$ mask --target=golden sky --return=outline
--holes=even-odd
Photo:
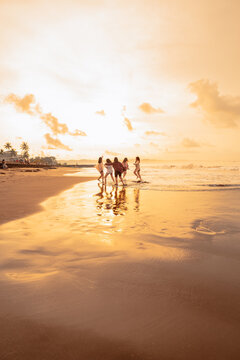
[[[9,140],[17,150],[23,139],[29,143],[31,153],[53,155],[63,159],[95,158],[102,154],[110,156],[114,154],[160,159],[196,159],[239,160],[240,152],[239,142],[240,138],[240,24],[239,20],[240,4],[239,0],[204,0],[197,2],[190,0],[47,0],[0,0],[0,147]]]

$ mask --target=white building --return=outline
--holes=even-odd
[[[18,155],[14,155],[11,150],[7,150],[9,151],[5,151],[2,153],[0,153],[0,160],[1,162],[4,158],[6,162],[13,162],[18,161],[23,158],[21,156],[17,154]]]

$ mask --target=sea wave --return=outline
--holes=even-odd
[[[141,166],[141,176],[145,183],[137,183],[135,175],[133,173],[134,168],[130,165],[130,169],[127,173],[126,180],[128,186],[133,187],[139,187],[143,190],[172,191],[215,191],[238,190],[240,189],[240,172],[235,170],[240,168],[240,167],[233,167],[232,164],[220,166],[213,164],[209,166],[203,167],[203,165],[189,164],[185,164],[183,169],[183,164],[143,164]],[[96,176],[96,169],[81,169],[79,174]],[[108,184],[111,185],[111,180],[108,178]]]
[[[240,184],[225,184],[219,183],[221,184],[205,184],[199,185],[205,187],[205,186],[212,187],[227,187],[231,188],[232,187],[237,188],[239,187],[240,189]]]
[[[193,185],[195,184],[189,185],[183,185],[181,184],[177,185],[155,184],[136,183],[130,182],[129,181],[128,186],[133,187],[138,187],[142,190],[166,191],[173,192],[188,192],[215,191],[221,191],[236,190],[240,190],[240,184],[238,185],[226,184],[213,184]]]
[[[213,165],[208,166],[204,165],[198,165],[190,163],[191,164],[177,165],[164,165],[156,166],[156,168],[171,170],[179,169],[186,170],[206,170],[204,169],[215,171],[213,170],[220,171],[218,170],[225,171],[240,171],[240,167],[238,166],[231,166]]]

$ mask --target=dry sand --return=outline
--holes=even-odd
[[[40,203],[49,197],[54,196],[78,183],[91,180],[94,178],[73,176],[75,177],[68,176],[64,176],[64,174],[71,173],[75,173],[79,170],[68,168],[46,169],[38,169],[41,171],[36,171],[36,169],[12,168],[11,169],[5,170],[0,169],[0,197],[1,201],[0,214],[0,225],[7,222],[26,216],[42,209]]]

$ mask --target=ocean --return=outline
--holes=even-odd
[[[240,162],[215,162],[208,162],[194,163],[183,161],[179,162],[149,163],[141,163],[141,172],[144,183],[137,185],[143,190],[172,191],[200,191],[233,190],[240,189]],[[132,187],[136,187],[136,179],[134,174],[133,176],[134,165],[130,163],[130,169],[128,172],[126,177],[128,186]],[[80,173],[86,175],[96,176],[98,174],[95,168],[90,168],[88,169],[82,169]],[[108,183],[111,184],[110,177],[108,179]]]

